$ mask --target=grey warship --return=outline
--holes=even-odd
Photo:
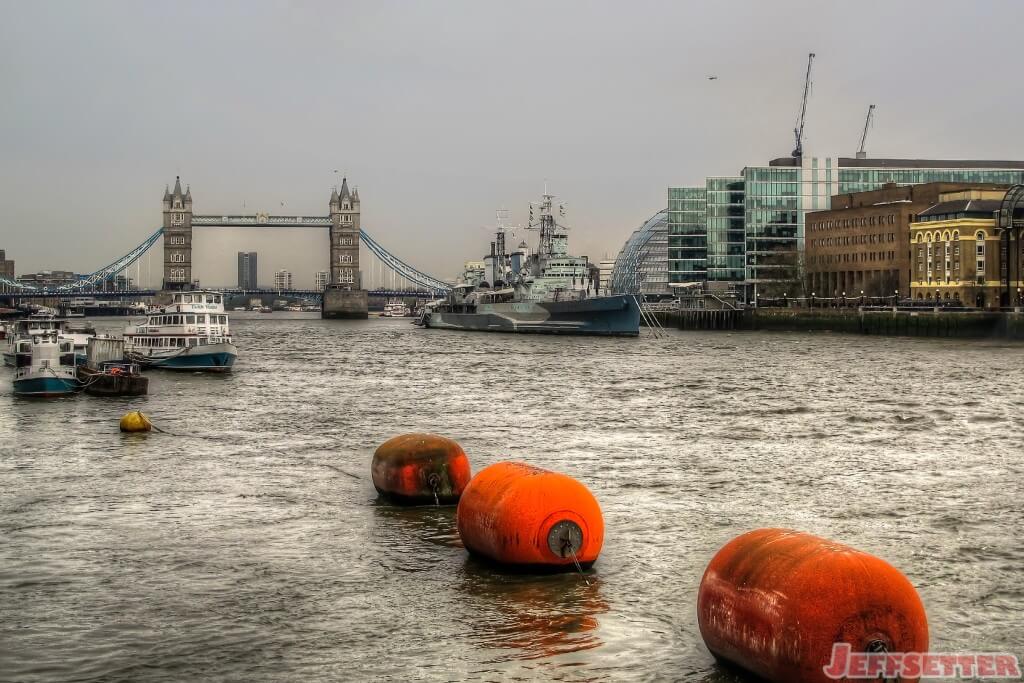
[[[614,336],[638,336],[641,313],[639,303],[633,295],[601,294],[601,282],[586,258],[568,254],[568,228],[554,219],[554,195],[546,193],[537,205],[539,212],[538,220],[534,223],[532,207],[530,228],[539,231],[538,249],[531,253],[524,242],[514,252],[506,253],[504,226],[499,227],[482,277],[457,284],[444,300],[433,302],[425,307],[418,323],[427,328],[514,333]],[[564,205],[559,205],[559,214],[564,217]]]

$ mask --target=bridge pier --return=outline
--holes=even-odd
[[[322,300],[322,319],[368,319],[368,298],[366,290],[353,289],[338,285],[328,285],[324,292]]]

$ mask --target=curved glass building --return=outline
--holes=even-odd
[[[611,277],[611,292],[618,293],[641,294],[652,296],[671,295],[668,283],[668,214],[667,209],[658,212],[641,225],[628,239],[616,258]]]

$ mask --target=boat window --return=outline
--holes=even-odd
[[[227,317],[226,315],[223,315],[219,316],[219,321],[221,325],[226,325],[227,323]]]
[[[218,304],[221,303],[221,297],[220,295],[216,295],[212,298],[214,299],[214,303]]]
[[[189,324],[194,324],[195,322],[195,315],[187,315],[186,318],[186,323]]]
[[[181,294],[175,296],[174,301],[178,303],[182,302],[183,298]]]

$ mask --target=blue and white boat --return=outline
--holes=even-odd
[[[220,292],[198,291],[175,292],[170,304],[149,312],[145,321],[126,327],[124,336],[127,359],[146,368],[161,368],[192,371],[225,372],[230,370],[237,358],[237,349],[231,339],[228,317],[225,312],[223,296]]]
[[[57,329],[49,329],[32,335],[29,341],[29,352],[16,354],[16,366],[13,381],[14,393],[21,396],[38,397],[51,397],[72,394],[79,388],[76,372],[73,345],[71,341],[60,337]]]

